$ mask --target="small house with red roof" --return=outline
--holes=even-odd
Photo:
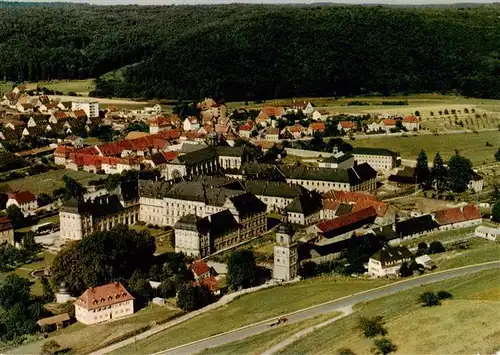
[[[291,133],[294,138],[297,139],[302,137],[302,135],[306,130],[303,126],[298,123],[295,124],[295,125],[287,127],[287,131]]]
[[[17,191],[19,192],[9,193],[8,196],[8,200],[6,204],[6,208],[14,205],[21,209],[24,212],[32,211],[37,209],[38,205],[37,204],[37,199],[35,195],[29,191]]]
[[[69,117],[68,113],[62,111],[58,111],[53,113],[52,113],[48,119],[49,123],[56,124],[61,121],[63,121],[69,119]]]
[[[383,119],[380,123],[379,125],[380,129],[385,131],[386,133],[390,133],[390,130],[396,128],[396,120],[392,119]]]
[[[355,129],[356,126],[354,122],[350,121],[340,121],[337,126],[338,131],[342,131],[348,132]]]
[[[419,130],[420,128],[420,121],[419,117],[413,115],[411,116],[407,116],[403,118],[402,123],[403,127],[404,127],[409,131]]]
[[[0,217],[0,245],[4,244],[6,243],[11,245],[15,245],[14,232],[14,230],[10,220],[8,217]]]
[[[190,267],[189,267],[193,274],[196,281],[209,277],[213,276],[214,272],[210,267],[204,260],[200,259],[201,260],[196,260],[191,263]]]
[[[271,127],[267,127],[265,132],[265,136],[266,140],[270,140],[275,141],[279,140],[279,136],[280,132],[279,128]]]
[[[117,282],[105,285],[87,289],[74,303],[75,309],[75,316],[78,321],[86,325],[90,325],[99,323],[114,319],[122,318],[134,314],[134,298],[121,283]]]
[[[156,134],[160,132],[166,130],[171,129],[171,121],[162,116],[158,116],[158,117],[150,119],[149,122],[149,130],[150,134]]]
[[[469,227],[481,224],[482,220],[481,214],[479,209],[476,205],[468,204],[468,205],[441,210],[434,213],[434,217],[438,224],[440,230],[445,230]]]
[[[69,113],[70,117],[78,119],[86,119],[87,117],[87,115],[83,109],[77,109]]]
[[[198,118],[193,116],[189,116],[183,121],[183,125],[184,131],[195,131],[199,129],[200,128],[200,124]]]
[[[245,124],[240,126],[239,129],[239,136],[243,138],[250,138],[252,134],[255,129],[254,125],[252,125],[248,123]]]
[[[308,128],[308,133],[309,135],[313,135],[315,132],[324,133],[325,131],[325,124],[322,122],[314,122],[316,123],[311,123]]]
[[[316,121],[326,121],[330,114],[327,110],[320,110],[316,109],[312,114],[312,119]]]

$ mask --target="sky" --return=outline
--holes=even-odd
[[[216,4],[239,3],[275,4],[306,3],[332,3],[355,4],[391,4],[396,5],[415,4],[419,5],[430,4],[443,4],[466,3],[490,3],[499,2],[500,0],[337,0],[333,1],[325,0],[22,0],[20,1],[39,2],[64,2],[87,3],[98,5],[117,5],[121,4],[158,5],[182,5],[187,4],[191,5],[200,4]]]

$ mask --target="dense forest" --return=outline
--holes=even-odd
[[[112,96],[144,98],[198,98],[209,95],[228,100],[252,100],[279,97],[308,96],[346,96],[376,93],[385,94],[437,91],[442,92],[454,91],[468,96],[500,98],[500,7],[495,5],[469,8],[437,7],[399,8],[376,6],[271,6],[259,5],[181,6],[119,6],[59,5],[61,6],[12,7],[0,8],[0,78],[16,81],[32,81],[52,79],[98,78],[95,96]]]

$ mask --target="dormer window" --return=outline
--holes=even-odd
[[[106,301],[105,298],[101,298],[100,302],[102,303]]]
[[[94,305],[98,304],[98,300],[95,299],[93,302]]]
[[[113,299],[112,295],[111,297],[110,295],[108,298],[108,301],[112,301]]]
[[[116,294],[115,298],[118,299],[120,298],[120,294]]]

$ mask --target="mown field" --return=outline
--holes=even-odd
[[[169,307],[150,304],[149,306],[141,310],[132,316],[119,320],[90,326],[86,326],[80,323],[73,324],[66,329],[62,329],[50,334],[49,338],[28,344],[11,350],[6,353],[13,354],[39,354],[42,344],[48,340],[54,340],[58,342],[63,349],[69,350],[71,354],[86,354],[99,349],[124,338],[132,337],[133,333],[150,326],[155,322],[160,323],[165,322],[182,314],[181,310],[171,309]],[[135,348],[135,353],[142,353],[139,348]]]
[[[274,287],[243,296],[227,305],[203,314],[150,337],[137,342],[136,346],[127,346],[116,351],[115,354],[131,354],[136,353],[136,349],[141,349],[141,353],[152,353],[234,329],[242,326],[271,318],[313,305],[345,296],[389,283],[389,280],[356,280],[324,276],[288,285]],[[199,326],[204,323],[211,326]]]
[[[218,347],[204,350],[198,354],[200,355],[216,355],[249,354],[262,354],[267,350],[292,336],[293,334],[336,317],[340,315],[340,312],[333,312],[328,314],[323,315],[299,322],[291,324],[286,324],[264,333],[253,336],[243,340]]]
[[[399,152],[402,158],[415,160],[419,153],[423,148],[426,152],[430,163],[438,151],[446,162],[458,149],[459,154],[471,160],[474,165],[480,165],[490,163],[495,161],[494,154],[500,146],[500,131],[493,131],[491,132],[467,133],[460,134],[438,135],[425,135],[402,137],[390,137],[358,139],[359,140],[349,141],[353,146],[362,147],[387,148]],[[488,141],[493,146],[489,147],[485,146]]]
[[[358,328],[359,316],[371,317],[380,315],[384,317],[389,338],[398,346],[397,354],[490,354],[500,350],[500,324],[498,316],[500,305],[500,273],[496,270],[489,270],[413,289],[373,301],[358,305],[355,313],[321,329],[301,339],[283,350],[281,354],[333,354],[342,348],[347,348],[358,354],[370,354],[373,346],[373,340],[365,339]],[[431,308],[423,307],[418,303],[418,297],[422,292],[446,290],[454,296],[451,300],[445,300],[441,306]]]
[[[56,170],[32,176],[22,178],[6,182],[0,184],[0,189],[7,192],[14,191],[28,190],[37,195],[43,193],[52,194],[53,190],[64,186],[63,177],[64,175],[68,175],[84,185],[91,181],[99,178],[98,175],[82,171],[78,171],[62,169],[63,170]]]
[[[23,83],[27,90],[36,89],[37,85],[40,87],[45,87],[51,90],[61,92],[66,95],[71,92],[84,96],[88,96],[88,93],[95,89],[94,79],[85,79],[83,80],[58,80],[46,81],[27,83]],[[0,92],[4,93],[10,91],[12,87],[12,82],[0,82]]]

